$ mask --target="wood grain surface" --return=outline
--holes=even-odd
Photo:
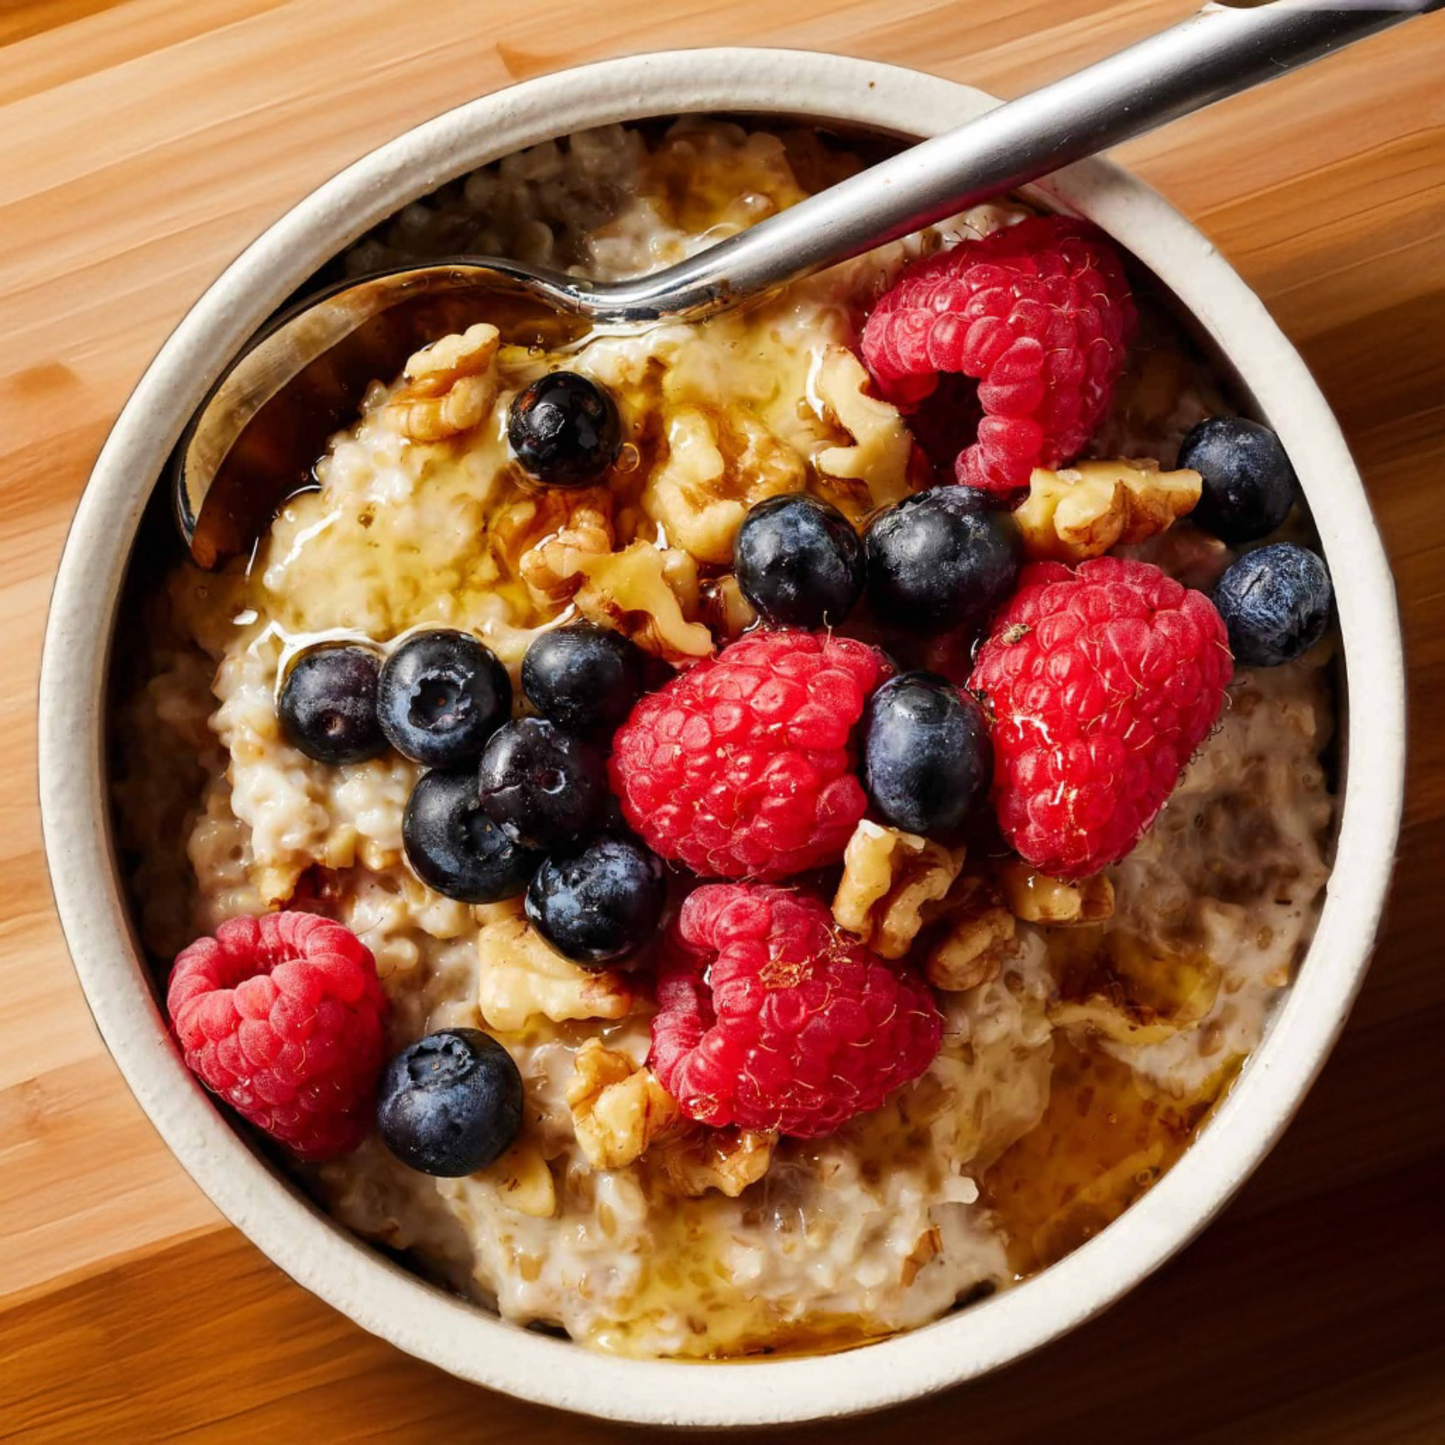
[[[152,1132],[109,1060],[84,1006],[48,896],[34,793],[35,682],[49,585],[75,500],[107,430],[153,352],[198,294],[249,240],[321,180],[411,124],[512,80],[596,57],[671,46],[740,43],[801,46],[909,63],[1012,96],[1184,16],[1190,0],[698,0],[607,5],[580,0],[0,0],[0,849],[0,1438],[28,1441],[623,1441],[639,1436],[512,1402],[459,1383],[369,1337],[291,1283],[218,1216]],[[977,1441],[1445,1441],[1444,973],[1438,916],[1445,849],[1445,85],[1445,15],[1437,15],[1125,148],[1121,156],[1211,235],[1301,348],[1337,411],[1361,465],[1397,572],[1412,675],[1412,764],[1395,898],[1375,966],[1342,1043],[1289,1135],[1217,1226],[1111,1314],[1025,1364],[922,1405],[789,1440],[904,1441],[938,1434]]]

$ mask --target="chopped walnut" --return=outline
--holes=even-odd
[[[992,981],[1000,972],[1003,960],[1013,949],[1016,931],[1015,918],[992,888],[978,877],[963,878],[950,899],[948,929],[934,941],[925,958],[924,971],[931,984],[944,991],[962,992]]]
[[[584,502],[572,510],[561,527],[540,539],[519,556],[518,570],[538,605],[557,605],[566,601],[583,584],[583,564],[590,559],[611,555],[614,529],[606,512]]]
[[[653,1140],[675,1123],[679,1116],[678,1106],[647,1067],[638,1068],[627,1055],[605,1048],[597,1037],[589,1038],[578,1051],[565,1095],[581,1150],[595,1170],[623,1168],[643,1155]]]
[[[730,1198],[736,1198],[750,1185],[763,1178],[769,1168],[776,1136],[768,1133],[741,1130],[733,1127],[719,1128],[691,1126],[662,1140],[648,1157],[657,1164],[670,1187],[678,1193],[693,1198],[701,1197],[710,1190],[717,1190]]]
[[[625,975],[611,970],[588,972],[554,952],[520,915],[513,913],[492,918],[482,924],[478,934],[479,975],[478,1004],[489,1027],[502,1031],[519,1031],[534,1014],[558,1023],[576,1019],[620,1019],[630,1011],[635,997]]]
[[[644,509],[662,527],[671,545],[683,548],[700,562],[724,566],[732,561],[734,536],[750,506],[770,496],[802,490],[807,479],[802,457],[755,418],[741,411],[721,422],[697,406],[683,405],[664,409],[666,455],[651,475],[643,494]]]
[[[460,334],[450,335],[415,353],[407,362],[400,387],[385,402],[382,421],[391,430],[415,442],[438,442],[475,428],[490,414],[499,386],[495,362],[501,338],[496,327],[478,322]]]
[[[871,380],[858,357],[845,347],[834,345],[827,347],[815,377],[816,391],[827,416],[852,436],[853,445],[836,445],[822,450],[815,459],[818,469],[828,476],[864,483],[873,509],[893,504],[909,493],[908,469],[913,440],[896,407],[870,393]]]
[[[696,566],[688,553],[675,549],[664,551],[645,541],[636,541],[621,552],[579,558],[577,569],[585,580],[574,598],[579,611],[594,620],[615,627],[646,650],[672,661],[709,655],[714,650],[711,632],[700,622],[690,620],[699,610],[700,601]]]
[[[736,640],[757,620],[757,612],[743,594],[734,574],[729,573],[703,584],[701,588],[701,615],[715,634],[729,641]]]
[[[1023,921],[1054,926],[1102,922],[1111,917],[1114,910],[1114,888],[1109,878],[1102,873],[1072,883],[1038,873],[1022,860],[1014,860],[998,865],[996,875],[1004,900],[1015,917]]]
[[[497,1160],[485,1170],[485,1177],[494,1185],[505,1204],[517,1212],[534,1218],[548,1218],[556,1213],[557,1204],[555,1184],[546,1160],[537,1142],[524,1134]]]
[[[1193,470],[1162,472],[1156,460],[1081,461],[1074,467],[1057,471],[1037,467],[1031,475],[1029,496],[1014,514],[1029,557],[1076,562],[1101,555],[1116,545],[1134,545],[1167,530],[1175,520],[1192,510],[1201,495],[1201,477]]]
[[[949,850],[922,837],[865,821],[859,822],[845,850],[844,869],[832,907],[838,926],[856,935],[884,959],[903,958],[925,920],[925,907],[945,897],[962,867],[964,850]]]

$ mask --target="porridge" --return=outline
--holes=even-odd
[[[1045,1267],[1108,1224],[1172,1164],[1255,1046],[1312,933],[1328,873],[1332,714],[1327,586],[1273,434],[1241,420],[1165,309],[1131,287],[1105,240],[1005,199],[703,323],[591,334],[559,352],[516,344],[484,315],[380,380],[248,557],[210,574],[180,563],[132,594],[133,647],[116,704],[115,804],[143,939],[170,974],[169,1003],[189,1063],[243,1115],[279,1141],[290,1166],[339,1221],[504,1316],[627,1355],[706,1357],[841,1347],[917,1326]],[[843,177],[858,161],[826,138],[686,119],[665,130],[609,128],[513,156],[407,209],[345,258],[352,273],[451,252],[500,253],[610,279],[666,265]]]

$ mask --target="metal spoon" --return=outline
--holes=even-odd
[[[1248,9],[1209,4],[1195,17],[1093,65],[900,153],[674,266],[635,280],[602,284],[494,258],[460,257],[444,263],[391,269],[337,285],[306,299],[259,334],[208,395],[181,441],[173,470],[178,524],[195,560],[207,568],[250,548],[286,496],[309,484],[309,468],[330,434],[350,420],[368,383],[393,376],[416,348],[485,316],[511,339],[553,344],[585,334],[588,324],[700,319],[935,222],[1043,174],[1263,82],[1406,19],[1445,7],[1445,0],[1277,0]]]

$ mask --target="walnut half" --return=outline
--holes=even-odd
[[[679,1108],[648,1067],[638,1068],[627,1055],[605,1048],[597,1037],[589,1038],[578,1051],[565,1095],[581,1150],[595,1170],[620,1169],[641,1157],[653,1140],[679,1119]]]
[[[820,451],[815,459],[818,469],[827,476],[861,483],[866,490],[869,510],[890,505],[909,493],[908,470],[913,438],[895,406],[870,393],[871,379],[858,357],[844,346],[834,345],[827,347],[815,376],[816,392],[827,417],[852,436],[852,445],[836,445]]]
[[[865,821],[859,822],[844,852],[844,871],[834,899],[832,914],[840,927],[857,936],[884,959],[903,958],[925,920],[925,907],[945,897],[960,871],[964,857],[963,850],[949,850],[922,837]]]
[[[1186,469],[1162,473],[1156,460],[1083,461],[1071,468],[1054,471],[1038,467],[1031,475],[1029,496],[1014,514],[1029,557],[1076,562],[1099,556],[1117,545],[1134,545],[1167,530],[1176,519],[1192,510],[1201,495],[1201,478],[1197,472]]]
[[[501,339],[496,327],[479,322],[460,334],[449,335],[410,356],[399,388],[388,399],[383,410],[383,422],[391,430],[415,442],[439,442],[477,427],[488,415],[496,398],[499,384],[495,363]]]
[[[732,562],[735,533],[752,505],[768,497],[802,490],[807,480],[802,457],[755,418],[741,411],[724,422],[694,405],[665,408],[663,417],[667,454],[650,476],[642,498],[643,508],[664,530],[672,546],[683,548],[701,563],[723,566]]]
[[[554,952],[520,915],[506,914],[483,923],[478,933],[478,1006],[489,1027],[505,1032],[521,1030],[531,1016],[540,1015],[558,1023],[578,1019],[618,1019],[626,1016],[634,1003],[634,994],[624,975],[609,969],[590,973]]]

